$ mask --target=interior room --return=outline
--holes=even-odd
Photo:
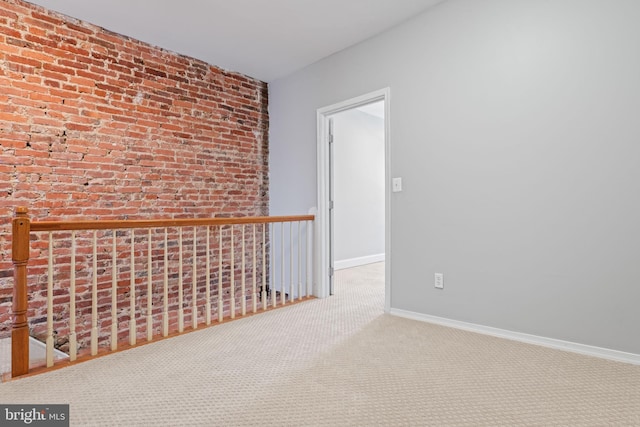
[[[68,405],[69,425],[422,425],[427,426],[640,425],[640,247],[640,144],[640,2],[633,0],[473,0],[181,1],[0,0],[0,295],[0,406],[26,411],[45,405]],[[353,120],[346,128],[335,119],[350,114]],[[357,144],[370,144],[377,150],[365,153]],[[361,171],[366,180],[346,182]],[[349,141],[337,148],[336,135]],[[355,204],[345,217],[342,205]]]

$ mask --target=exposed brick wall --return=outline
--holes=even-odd
[[[8,335],[13,281],[10,246],[10,222],[15,206],[28,206],[33,220],[86,218],[107,219],[268,215],[268,139],[267,84],[242,75],[225,71],[201,61],[166,51],[18,0],[0,0],[0,337]],[[32,257],[39,274],[43,269],[41,244],[35,242]],[[42,277],[38,279],[34,295],[42,290]],[[41,317],[42,312],[31,312],[32,317]]]

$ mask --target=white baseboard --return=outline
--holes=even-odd
[[[334,269],[337,270],[355,267],[368,264],[385,261],[385,255],[383,252],[382,254],[378,254],[367,256],[337,261],[334,262]]]
[[[640,365],[640,354],[635,354],[560,340],[505,330],[476,324],[453,320],[429,315],[392,308],[389,313],[396,316],[468,331],[512,340],[576,353],[610,360],[620,362]]]

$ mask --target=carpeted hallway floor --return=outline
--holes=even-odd
[[[335,297],[307,302],[119,353],[49,373],[0,384],[0,403],[70,403],[71,426],[480,426],[640,426],[640,366],[618,363],[433,325],[383,314],[384,264],[376,264],[337,272]]]

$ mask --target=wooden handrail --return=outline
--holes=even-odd
[[[304,221],[314,221],[314,215],[300,215],[298,216],[240,217],[220,218],[196,218],[174,219],[129,220],[93,220],[71,221],[45,221],[31,222],[31,231],[38,232],[53,231],[88,230],[154,228],[175,227],[192,226],[250,224],[255,224]]]

